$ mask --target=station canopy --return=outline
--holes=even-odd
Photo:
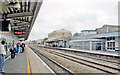
[[[43,2],[43,0],[3,0],[1,1],[0,2],[0,21],[9,21],[10,23],[11,32],[16,35],[17,35],[17,37],[21,39],[22,38],[24,38],[24,40],[27,40],[33,26],[36,19],[38,13]]]

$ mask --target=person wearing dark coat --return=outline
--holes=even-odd
[[[17,54],[18,51],[16,46],[14,42],[10,49],[11,55],[11,59],[14,59],[16,54]]]

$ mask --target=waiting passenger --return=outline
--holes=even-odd
[[[20,53],[22,53],[22,44],[20,44]]]
[[[11,59],[15,59],[14,58],[18,51],[17,52],[17,48],[14,42],[10,49],[11,55]]]
[[[25,44],[23,42],[21,48],[22,46],[22,54],[25,50]]]
[[[6,42],[5,49],[7,53],[8,50],[8,46]]]
[[[20,52],[20,42],[19,44],[18,42],[17,47],[18,55]]]
[[[4,45],[5,47],[5,41],[2,41],[1,44],[0,50],[1,62],[1,70],[2,74],[5,74],[4,68],[5,64],[5,60],[6,52]]]

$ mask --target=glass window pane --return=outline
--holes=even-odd
[[[112,37],[110,37],[110,40],[112,40]]]
[[[109,47],[109,42],[107,42],[107,47]]]
[[[110,38],[107,38],[107,42],[109,39]]]
[[[111,48],[113,43],[111,42],[110,42],[110,46]]]
[[[113,40],[115,40],[115,37],[113,37]]]
[[[115,47],[115,42],[113,42],[113,47]]]

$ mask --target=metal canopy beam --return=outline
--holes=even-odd
[[[21,22],[23,23],[17,23],[17,25],[30,25],[29,21],[28,23]]]
[[[13,21],[14,21],[14,23],[18,24],[19,23],[23,23],[21,22],[26,23],[31,23],[28,21],[16,20],[10,19]]]
[[[2,4],[0,4],[0,5],[2,8],[0,10],[0,21],[7,20],[9,20],[11,25],[11,29],[13,33],[14,31],[15,30],[24,31],[26,32],[25,35],[21,35],[21,38],[22,37],[26,40],[27,40],[32,28],[37,16],[42,3],[42,0],[40,3],[39,0],[36,0],[32,2],[32,0],[4,0],[6,1]],[[17,7],[11,7],[7,6],[11,3],[14,2],[12,3],[17,2],[19,3],[20,7],[16,8]],[[19,39],[20,36],[18,35],[17,35]]]
[[[30,25],[30,23],[20,23],[15,26],[23,26]],[[13,23],[12,27],[14,25]]]
[[[38,2],[36,5],[34,12],[34,14],[37,14],[35,15],[34,15],[32,20],[31,23],[29,30],[29,32],[26,32],[25,36],[25,40],[27,40],[29,35],[30,35],[30,33],[35,22],[37,16],[40,9],[39,10],[40,6],[41,8],[42,2]]]
[[[22,12],[24,13],[19,13],[9,14],[7,15],[7,19],[10,18],[22,17],[29,16],[33,16],[33,12]]]

